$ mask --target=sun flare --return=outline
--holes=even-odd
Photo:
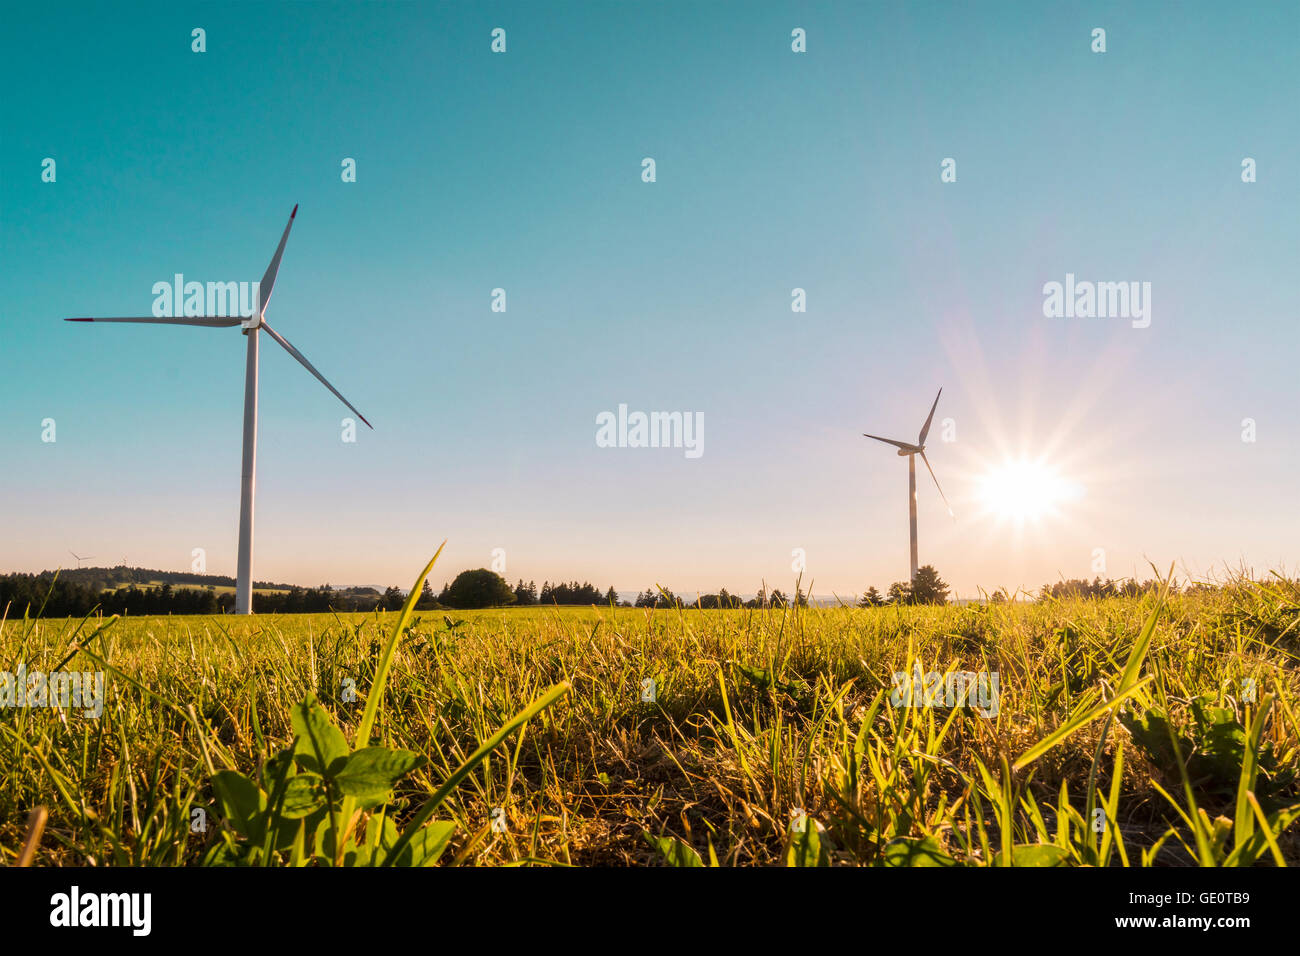
[[[1064,479],[1057,470],[1041,461],[1019,460],[1008,462],[992,469],[979,481],[979,495],[986,508],[999,517],[1017,520],[1035,520],[1057,513],[1063,505],[1082,496],[1082,486]]]

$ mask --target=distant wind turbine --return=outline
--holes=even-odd
[[[907,456],[909,463],[909,493],[910,557],[910,581],[915,581],[918,571],[917,503],[915,457],[919,454],[929,471],[949,514],[953,514],[925,453],[925,443],[942,389],[941,387],[915,444],[890,439],[864,433],[866,437],[883,442],[898,448],[898,457]]]
[[[69,549],[69,553],[77,560],[77,566],[79,570],[81,566],[81,562],[92,559],[95,556],[80,556],[70,550]]]
[[[292,345],[265,322],[264,314],[269,303],[285,247],[298,208],[295,204],[274,255],[259,285],[257,313],[247,317],[197,317],[167,318],[151,317],[105,318],[77,317],[65,321],[87,322],[138,323],[162,325],[217,327],[241,326],[247,339],[241,483],[241,494],[235,612],[239,614],[252,614],[252,552],[257,424],[258,378],[258,331],[263,330],[300,363],[369,427],[373,428],[361,413]]]

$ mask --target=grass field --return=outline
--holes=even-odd
[[[209,591],[218,594],[233,594],[236,590],[234,586],[224,585],[176,584],[172,587],[176,590]],[[166,582],[157,580],[147,580],[118,585],[114,590],[121,591],[133,586],[140,588],[161,588]],[[281,594],[288,593],[287,589],[254,587],[252,591],[254,595],[265,594]]]
[[[35,864],[362,863],[782,864],[985,865],[1281,865],[1300,861],[1296,650],[1300,643],[1300,584],[1277,580],[1201,592],[1122,599],[950,607],[733,611],[597,609],[526,609],[403,614],[7,621],[0,632],[2,668],[107,672],[107,700],[99,719],[36,706],[0,711],[0,851],[12,863],[22,846],[27,813],[39,803],[50,812]],[[997,675],[995,708],[899,701],[892,674],[922,672]]]

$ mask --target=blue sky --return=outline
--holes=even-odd
[[[263,339],[255,577],[304,583],[406,583],[443,538],[450,540],[437,583],[505,548],[508,578],[586,578],[624,590],[789,587],[797,547],[818,593],[858,591],[907,576],[906,465],[861,432],[911,439],[940,384],[956,441],[931,440],[930,455],[956,514],[949,518],[923,471],[919,483],[921,563],[933,562],[960,593],[1091,575],[1098,547],[1113,577],[1178,563],[1194,573],[1243,563],[1261,572],[1295,564],[1296,399],[1300,8],[1292,4],[523,4],[97,6],[12,10],[0,47],[0,211],[1,570],[56,567],[72,549],[103,562],[183,569],[202,546],[211,572],[234,573],[244,343],[237,331],[63,324],[59,316],[148,314],[157,280],[258,280],[294,203],[301,205],[267,317],[377,426],[352,445],[339,440],[344,408],[274,344]],[[1042,286],[1071,272],[1083,279],[1152,283],[1152,321],[1044,318]],[[595,417],[618,408],[704,413],[705,453],[595,446]],[[1078,492],[1050,513],[1023,518],[990,512],[986,477],[1022,455],[1043,461]],[[939,182],[944,157],[957,159],[957,183]],[[507,30],[507,53],[490,52],[492,28]],[[191,53],[192,28],[207,30],[207,53]],[[790,51],[792,28],[807,30],[807,53]],[[1092,28],[1107,30],[1107,53],[1090,51]],[[1258,182],[1241,182],[1242,158],[1257,160]],[[791,312],[792,288],[807,290],[807,313]],[[357,160],[357,182],[340,181],[342,158]],[[657,182],[641,182],[642,157],[655,158]],[[43,158],[57,160],[57,182],[41,182]],[[507,313],[489,309],[496,287],[507,290]],[[43,418],[56,420],[57,442],[41,442]],[[1257,441],[1242,442],[1242,419],[1256,420]]]

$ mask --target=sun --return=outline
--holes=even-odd
[[[1007,462],[988,471],[979,481],[979,496],[988,511],[1002,518],[1020,521],[1034,521],[1059,513],[1062,506],[1082,496],[1082,487],[1065,479],[1057,470],[1044,462],[1021,459]]]

